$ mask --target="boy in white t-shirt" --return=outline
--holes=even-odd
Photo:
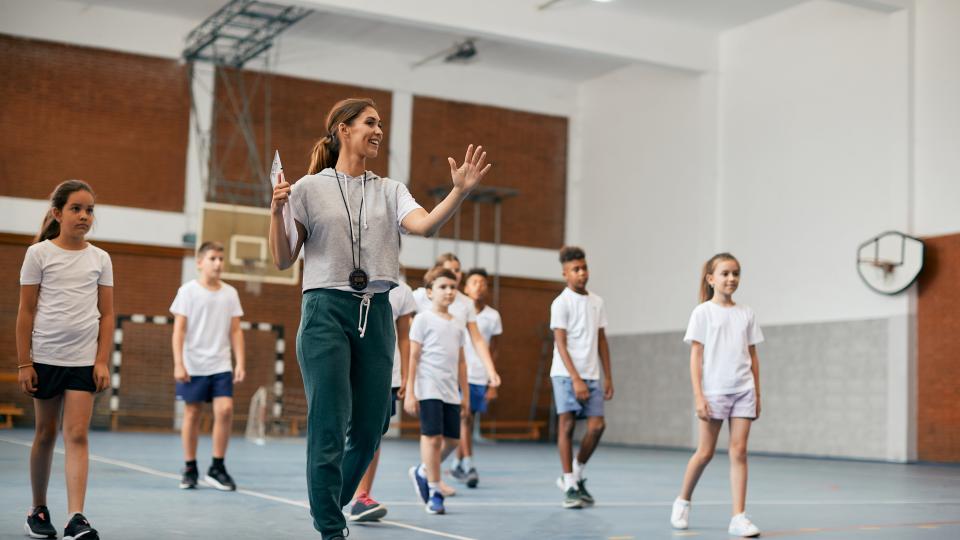
[[[594,500],[585,487],[584,468],[599,442],[605,428],[604,413],[604,401],[612,399],[614,391],[612,380],[609,350],[604,329],[607,323],[603,300],[586,289],[589,273],[584,251],[577,247],[566,246],[560,250],[560,260],[567,286],[552,304],[550,326],[554,333],[555,343],[551,375],[558,418],[558,447],[563,473],[556,483],[565,493],[563,508],[582,508],[593,504]],[[577,418],[586,418],[588,423],[577,457],[573,461],[572,440]],[[603,367],[603,383],[600,382],[600,363]]]
[[[469,413],[469,394],[464,353],[465,333],[463,325],[448,312],[456,296],[456,277],[451,271],[437,267],[425,276],[425,284],[433,303],[433,309],[416,315],[410,330],[410,365],[404,399],[404,409],[413,416],[419,412],[421,435],[420,443],[422,460],[420,465],[411,467],[408,472],[419,499],[429,514],[444,514],[444,496],[440,490],[440,463],[458,446],[461,413]]]
[[[396,414],[396,399],[403,399],[409,362],[410,346],[409,336],[411,321],[417,306],[412,294],[412,289],[404,282],[400,282],[397,287],[390,290],[389,297],[396,328],[396,343],[392,379],[391,418]],[[359,522],[378,521],[387,515],[387,508],[370,496],[380,456],[380,449],[378,448],[365,474],[361,480],[356,492],[349,517],[350,521]]]
[[[197,252],[198,278],[181,286],[170,308],[175,317],[173,335],[174,376],[176,380],[176,398],[185,402],[181,432],[185,461],[185,465],[180,484],[180,489],[191,489],[197,487],[198,475],[196,456],[200,416],[203,404],[212,402],[214,415],[212,463],[205,477],[207,483],[221,491],[233,491],[237,487],[226,470],[224,459],[232,427],[233,403],[233,384],[242,382],[245,376],[244,340],[239,321],[243,313],[236,289],[220,280],[224,255],[224,246],[215,242],[204,242]],[[231,365],[231,347],[236,361],[235,369]]]
[[[469,340],[464,350],[467,362],[468,380],[470,391],[470,413],[462,415],[460,444],[451,468],[451,475],[467,484],[467,488],[474,488],[478,485],[479,477],[473,461],[473,450],[472,437],[474,426],[475,415],[486,412],[488,401],[497,398],[497,388],[488,386],[489,379],[484,363]],[[479,331],[490,349],[491,358],[496,358],[497,344],[497,337],[503,333],[501,316],[497,310],[486,304],[488,288],[486,269],[476,268],[470,270],[466,275],[464,290],[466,295],[473,301]]]

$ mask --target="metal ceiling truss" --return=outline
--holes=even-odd
[[[262,54],[273,47],[275,39],[279,34],[312,12],[305,8],[255,0],[231,0],[189,33],[182,55],[184,60],[191,63],[191,81],[193,80],[193,62],[208,62],[214,66],[215,77],[213,112],[209,129],[204,131],[196,117],[194,122],[207,170],[200,169],[207,200],[262,207],[269,204],[271,193],[269,182],[256,181],[267,177],[272,150],[270,146],[270,55]],[[246,171],[241,178],[226,178],[224,169],[235,151],[245,152]],[[252,113],[253,99],[263,99],[261,144],[259,144]],[[217,134],[218,120],[226,115],[235,128],[224,134]],[[244,70],[246,64],[262,56],[262,70]],[[191,82],[191,99],[194,112],[196,112],[194,86]],[[225,99],[217,99],[217,87],[221,88]]]

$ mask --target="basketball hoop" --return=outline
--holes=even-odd
[[[869,288],[882,294],[895,295],[905,290],[916,281],[922,268],[924,245],[920,239],[894,231],[890,231],[881,234],[861,244],[858,250],[857,266],[860,277]]]
[[[242,264],[243,273],[248,277],[245,280],[245,291],[255,296],[259,296],[261,294],[263,279],[266,269],[266,264],[263,260],[255,258],[242,258]]]

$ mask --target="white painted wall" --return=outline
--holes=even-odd
[[[916,108],[915,167],[916,202],[915,209],[915,231],[918,235],[931,236],[960,232],[960,2],[953,0],[917,0],[915,10],[915,104]]]
[[[577,121],[572,147],[578,148],[580,164],[569,179],[571,213],[576,215],[577,228],[567,234],[586,250],[591,271],[591,289],[606,299],[610,333],[649,332],[684,327],[696,300],[699,263],[711,247],[710,227],[714,220],[713,190],[715,78],[659,68],[635,65],[581,85]]]
[[[721,38],[719,218],[717,250],[729,250],[739,257],[744,270],[740,298],[755,307],[763,323],[773,324],[875,318],[903,315],[907,310],[906,296],[883,297],[863,286],[854,267],[858,243],[888,229],[906,230],[908,224],[909,140],[908,19],[906,11],[889,14],[833,2],[812,2],[723,34]]]

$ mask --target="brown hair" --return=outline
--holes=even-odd
[[[704,265],[702,270],[700,282],[699,301],[702,303],[711,300],[714,294],[714,289],[707,281],[707,276],[711,275],[716,268],[717,263],[724,261],[734,261],[739,267],[739,261],[731,254],[727,252],[723,252],[715,255],[708,260]]]
[[[60,233],[60,223],[55,219],[53,211],[55,209],[62,211],[68,201],[71,194],[78,191],[86,191],[95,197],[95,195],[90,185],[83,181],[79,180],[66,180],[58,185],[50,195],[50,207],[47,212],[42,223],[40,231],[35,237],[33,241],[35,243],[58,237]]]
[[[561,264],[571,261],[580,260],[584,260],[586,257],[585,253],[583,249],[575,246],[563,246],[559,252],[559,260]]]
[[[307,174],[315,174],[326,168],[335,166],[338,158],[341,146],[337,131],[339,124],[350,124],[368,107],[376,109],[376,103],[371,98],[348,98],[338,102],[332,107],[327,116],[325,125],[328,133],[316,142],[311,153],[310,162]]]
[[[219,242],[215,241],[207,241],[202,243],[198,250],[196,255],[197,259],[202,258],[206,252],[211,251],[215,251],[224,252],[225,250],[223,244]]]
[[[435,261],[435,266],[441,266],[447,262],[454,261],[459,263],[460,261],[456,254],[450,252],[439,255]]]
[[[447,278],[456,282],[456,276],[454,272],[441,266],[436,266],[424,274],[424,286],[426,289],[430,289],[435,281],[440,278]]]

